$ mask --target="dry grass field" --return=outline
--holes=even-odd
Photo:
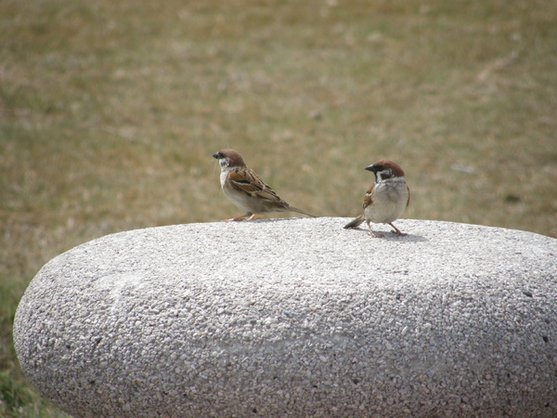
[[[55,0],[1,0],[0,9],[0,415],[9,417],[64,416],[27,386],[19,370],[11,342],[11,325],[19,298],[38,269],[52,257],[80,243],[116,231],[167,224],[215,221],[238,213],[220,194],[217,163],[210,155],[223,146],[239,149],[248,163],[288,202],[321,216],[350,216],[356,214],[371,177],[362,167],[380,158],[392,158],[404,167],[412,189],[412,203],[405,217],[454,221],[522,229],[557,237],[557,2],[551,0],[389,1],[293,0],[167,1],[163,2]]]

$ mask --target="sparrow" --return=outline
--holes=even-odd
[[[264,183],[254,171],[247,167],[243,159],[239,153],[232,149],[222,149],[211,156],[218,160],[221,169],[220,180],[223,193],[239,208],[246,213],[230,219],[229,220],[235,221],[250,220],[254,219],[256,214],[270,212],[295,212],[312,217],[314,216],[290,205],[279,197],[274,190]]]
[[[358,227],[365,220],[368,226],[370,236],[375,237],[382,237],[383,235],[372,231],[371,227],[371,223],[386,223],[392,227],[396,235],[404,235],[392,222],[399,218],[409,203],[410,199],[410,193],[409,188],[406,182],[404,172],[400,166],[394,162],[389,160],[380,160],[366,167],[365,170],[373,172],[375,177],[375,181],[370,187],[364,196],[363,207],[363,213],[343,227],[346,229]]]

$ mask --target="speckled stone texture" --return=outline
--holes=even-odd
[[[228,223],[223,222],[162,227],[116,233],[84,244],[49,261],[32,281],[17,309],[14,336],[17,354],[26,377],[46,397],[76,417],[244,417],[474,416],[557,417],[557,240],[528,232],[443,222],[400,220],[396,224],[409,235],[401,237],[370,238],[365,230],[343,230],[345,218],[317,218]]]

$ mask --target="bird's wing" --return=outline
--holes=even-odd
[[[230,183],[235,190],[248,194],[252,197],[257,197],[268,201],[279,202],[283,200],[267,185],[250,169],[246,169],[244,170],[235,170],[229,173]]]
[[[375,189],[375,184],[376,183],[372,184],[364,196],[363,205],[363,207],[364,209],[369,206],[373,203],[373,197]]]

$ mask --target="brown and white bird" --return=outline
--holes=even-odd
[[[274,190],[262,181],[254,171],[247,167],[243,159],[239,153],[232,149],[222,149],[211,156],[218,160],[221,168],[220,181],[223,192],[236,206],[246,213],[228,220],[234,221],[251,220],[259,213],[278,212],[296,212],[307,216],[314,217],[313,216],[297,208],[291,206],[277,195]]]
[[[385,223],[390,225],[394,230],[393,232],[398,235],[404,235],[392,222],[400,217],[408,205],[410,200],[410,193],[409,188],[406,182],[404,172],[400,166],[394,162],[389,160],[380,160],[366,167],[365,169],[374,173],[375,177],[375,181],[364,196],[363,209],[363,213],[359,216],[347,224],[344,228],[356,228],[365,220],[368,226],[370,236],[375,237],[381,237],[384,235],[374,232],[371,228],[371,223]]]

